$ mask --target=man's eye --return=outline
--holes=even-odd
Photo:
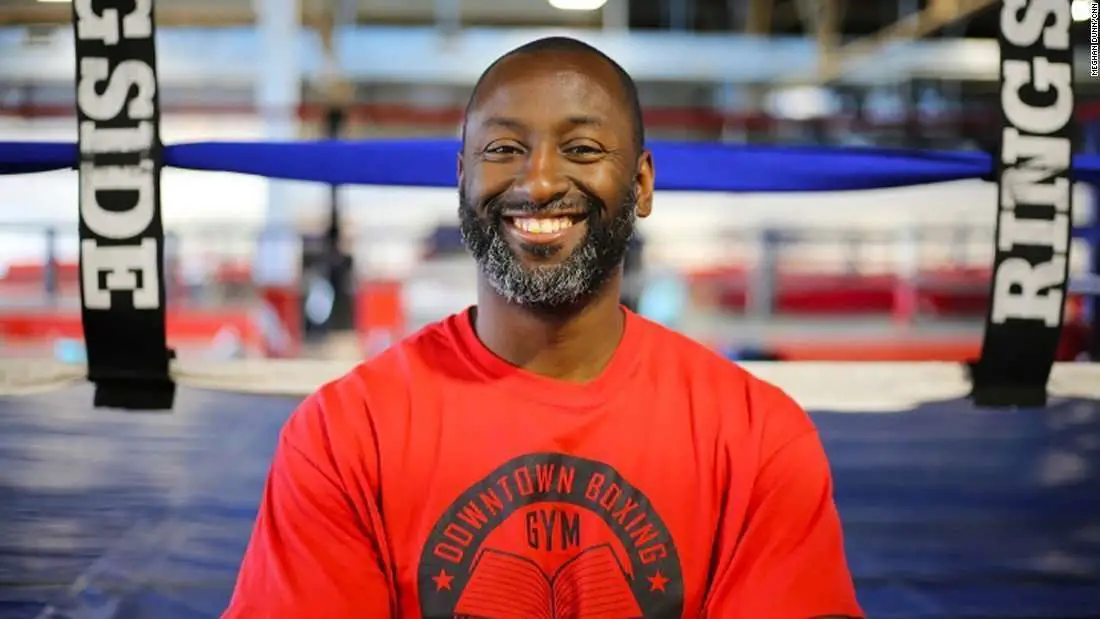
[[[504,155],[517,154],[521,151],[517,147],[510,145],[494,145],[487,148],[485,152],[491,154]]]
[[[571,146],[566,149],[567,153],[575,155],[593,155],[602,153],[600,149],[590,145],[574,145],[576,146]]]

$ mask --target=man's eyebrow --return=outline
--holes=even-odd
[[[525,124],[519,120],[511,117],[496,116],[492,116],[483,120],[480,124],[487,127],[499,127],[517,131],[521,131],[526,128]]]
[[[564,121],[564,125],[572,127],[581,126],[591,126],[598,127],[604,125],[604,119],[595,116],[583,115],[578,115],[576,116],[571,116]]]
[[[526,129],[527,125],[518,119],[504,116],[492,116],[482,120],[481,125],[487,127],[499,127],[515,131],[522,131]],[[586,126],[599,127],[604,125],[605,121],[600,117],[589,115],[575,115],[569,117],[562,121],[562,125],[572,128],[582,126]]]

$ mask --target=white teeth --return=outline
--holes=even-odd
[[[528,233],[543,234],[551,234],[559,232],[572,226],[574,221],[567,217],[559,217],[557,218],[540,219],[534,218],[515,218],[512,220],[515,227]]]

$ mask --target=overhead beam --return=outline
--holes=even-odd
[[[744,27],[745,33],[750,36],[767,37],[771,35],[776,0],[750,0]],[[744,96],[743,107],[751,113],[760,113],[764,108],[766,100],[767,88],[755,83],[744,88]],[[743,135],[745,139],[754,139],[743,126],[739,127],[728,121],[723,129],[724,136],[732,138]],[[725,102],[728,108],[734,107],[733,102]]]
[[[156,7],[156,19],[158,26],[181,27],[236,26],[253,25],[257,22],[255,12],[247,6],[234,8],[207,6],[201,8],[174,6],[167,3],[159,3]],[[73,9],[67,4],[57,4],[11,7],[0,10],[0,26],[39,25],[61,25],[71,23]],[[303,10],[303,23],[308,20],[317,20],[321,15]]]
[[[772,27],[775,0],[750,0],[749,7],[748,17],[745,24],[745,34],[764,36],[770,34]]]
[[[818,49],[819,73],[827,75],[837,73],[840,60],[836,53],[839,47],[841,39],[841,11],[840,0],[816,0],[817,11],[812,24]]]
[[[335,39],[337,29],[349,25],[355,14],[355,6],[348,0],[328,0],[323,6],[317,28],[320,41],[323,61],[321,78],[318,85],[322,100],[332,107],[342,107],[348,105],[354,97],[354,88],[342,71]]]
[[[856,62],[869,58],[888,45],[921,39],[955,22],[969,17],[995,4],[999,0],[933,0],[925,9],[901,18],[892,24],[872,34],[843,45],[835,45],[826,35],[824,44],[830,47],[821,51],[829,59],[820,63],[816,76],[809,76],[794,81],[801,82],[811,81],[823,84],[837,80]],[[819,46],[823,43],[819,33]],[[836,0],[821,0],[827,3]]]
[[[775,84],[798,68],[813,77],[817,61],[817,44],[802,37],[761,37],[732,34],[685,34],[649,31],[609,33],[594,29],[513,29],[469,27],[450,37],[431,27],[411,28],[357,26],[339,32],[340,71],[351,80],[378,83],[471,85],[494,58],[520,44],[548,34],[567,33],[591,44],[617,60],[637,81],[666,83]],[[265,59],[253,27],[225,28],[164,28],[158,31],[159,71],[163,87],[251,83],[256,78],[255,67]],[[997,40],[956,39],[924,40],[896,49],[889,49],[875,62],[848,68],[843,80],[855,84],[895,83],[900,76],[925,75],[957,81],[995,81],[1000,74]],[[58,29],[50,35],[36,38],[28,29],[0,29],[0,73],[10,83],[43,84],[70,84],[74,77],[72,29]],[[286,42],[299,47],[306,79],[315,80],[323,73],[322,49],[317,34],[303,32],[297,42]],[[1074,66],[1078,75],[1087,80],[1087,50],[1081,50],[1082,63]]]
[[[161,27],[227,27],[256,26],[255,12],[246,6],[232,7],[204,4],[202,8],[181,6],[167,2],[161,2],[156,5],[157,25]],[[71,8],[68,4],[48,3],[38,5],[0,8],[0,27],[11,26],[71,26]],[[430,14],[419,15],[404,13],[395,14],[368,9],[356,10],[352,16],[355,23],[369,23],[376,26],[424,26],[433,22]],[[476,21],[485,26],[547,28],[546,16],[528,18],[509,12],[498,15],[491,14],[479,14]],[[563,16],[559,26],[570,27],[597,26],[600,22],[600,13],[594,11],[591,15],[577,16],[565,11],[559,11]],[[315,30],[325,18],[324,11],[317,8],[318,2],[305,2],[309,7],[303,7],[300,23],[306,28]]]

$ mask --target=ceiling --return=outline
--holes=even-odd
[[[597,26],[601,24],[601,11],[563,11],[551,7],[547,0],[298,0],[307,22],[335,4],[346,3],[345,11],[360,23],[422,25],[435,23],[439,11],[459,10],[464,25],[551,26]],[[778,34],[806,33],[802,18],[807,7],[816,3],[799,0],[609,0],[608,7],[627,7],[630,27],[648,29],[681,26],[687,30],[716,31],[741,31],[745,29],[751,11],[764,9],[770,16],[770,27],[765,30]],[[172,0],[157,3],[158,23],[165,25],[238,25],[253,22],[253,3],[264,0]],[[930,0],[837,0],[842,15],[841,30],[848,35],[868,34],[926,6]],[[69,4],[34,0],[0,0],[0,24],[60,23],[69,19]],[[964,23],[955,25],[945,33],[951,36],[996,37],[997,10],[984,10]]]
[[[546,0],[457,0],[465,23],[501,24],[592,25],[599,23],[599,13],[560,11],[550,6]],[[164,25],[238,25],[254,20],[253,0],[172,0],[156,4],[157,22]],[[449,2],[432,0],[349,0],[354,3],[350,10],[358,21],[381,24],[422,24],[435,22],[437,6],[447,11]],[[69,5],[58,3],[42,3],[35,0],[0,0],[0,23],[26,23],[34,20],[49,22],[59,19],[67,19]],[[307,18],[321,15],[329,3],[316,0],[297,0]]]

